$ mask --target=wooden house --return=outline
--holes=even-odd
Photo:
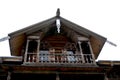
[[[107,80],[110,74],[108,74],[109,72],[113,70],[113,65],[117,65],[120,66],[119,62],[115,63],[114,61],[112,67],[110,61],[102,61],[98,62],[94,61],[96,60],[106,41],[106,38],[102,36],[80,26],[60,16],[60,12],[58,8],[55,18],[53,17],[42,22],[37,23],[20,30],[14,32],[7,35],[11,38],[9,40],[11,55],[14,57],[1,57],[0,60],[0,80],[22,80],[26,79],[31,80],[39,79],[50,80],[103,80]]]

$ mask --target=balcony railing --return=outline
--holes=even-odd
[[[94,60],[93,56],[91,55],[93,54],[74,54],[71,52],[67,52],[67,54],[59,53],[49,53],[48,51],[44,52],[46,51],[41,51],[39,55],[39,61],[38,59],[39,63],[48,63],[57,64],[55,63],[59,64],[57,63],[62,64],[73,64],[71,63],[78,64],[91,64],[95,63]],[[37,55],[33,54],[29,53],[31,54],[28,54],[26,62],[33,63],[37,62],[36,61],[36,59]]]
[[[40,54],[39,62],[42,63],[67,63],[65,64],[70,63],[93,63],[94,61],[91,54],[86,54],[82,55],[78,54]],[[82,58],[82,56],[83,56],[83,57]]]

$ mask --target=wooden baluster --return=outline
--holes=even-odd
[[[50,62],[54,63],[55,61],[56,63],[55,55],[56,57],[55,53],[55,49],[53,48],[49,49],[49,51],[50,55],[48,55],[49,57]]]
[[[27,61],[25,62],[31,62],[31,54],[27,54]]]
[[[36,62],[36,55],[33,55],[32,58],[32,62]]]
[[[62,62],[65,63],[67,59],[66,58],[67,51],[68,50],[64,49],[62,51]]]

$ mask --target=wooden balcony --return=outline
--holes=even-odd
[[[69,65],[67,64],[73,65],[78,64],[76,65],[80,64],[79,65],[91,64],[95,64],[95,61],[92,55],[93,54],[73,54],[73,52],[71,51],[67,51],[67,54],[59,53],[49,53],[49,51],[40,51],[39,55],[32,53],[28,53],[27,55],[26,62],[23,63],[28,64],[42,64],[40,65],[45,64],[49,64],[53,65],[57,64],[55,65],[59,64],[58,65],[62,64],[65,65]],[[36,60],[37,58],[38,56],[38,60]]]

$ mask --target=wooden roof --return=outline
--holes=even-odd
[[[63,27],[63,28],[67,33],[67,34],[71,36],[72,39],[74,37],[72,36],[80,35],[84,36],[90,39],[91,44],[95,58],[97,58],[100,52],[103,47],[105,42],[106,42],[106,38],[91,31],[87,29],[83,28],[83,27],[76,24],[60,16],[57,16],[53,17],[44,21],[37,23],[27,27],[11,33],[7,35],[10,36],[9,43],[10,43],[10,47],[11,55],[17,56],[21,56],[22,46],[24,45],[26,38],[26,36],[39,31],[44,33],[44,34],[48,32],[52,27],[53,26],[57,25],[56,24],[55,22],[57,21],[55,20],[59,18],[61,22],[61,27]]]

